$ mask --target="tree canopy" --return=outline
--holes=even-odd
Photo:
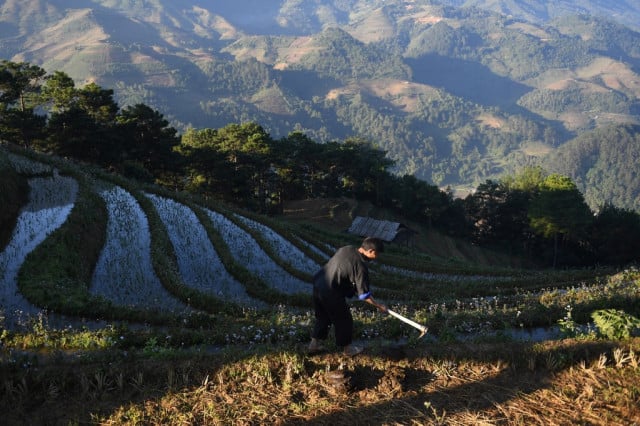
[[[395,163],[377,142],[358,137],[350,137],[341,141],[317,142],[301,131],[294,131],[276,140],[260,124],[253,122],[231,123],[219,128],[189,129],[181,136],[159,112],[142,103],[121,107],[113,100],[113,91],[91,83],[79,89],[65,73],[57,72],[50,75],[31,65],[4,61],[0,65],[0,136],[9,142],[96,164],[131,177],[210,197],[215,197],[265,214],[280,214],[288,200],[328,197],[351,197],[358,200],[368,200],[376,206],[392,210],[403,217],[483,245],[525,255],[536,261],[553,266],[601,263],[620,264],[639,259],[640,221],[638,214],[607,204],[593,213],[576,184],[569,174],[549,173],[540,166],[524,167],[518,174],[484,182],[463,200],[454,199],[451,193],[410,174],[392,174]],[[449,148],[473,159],[476,148],[470,149],[473,128],[458,131]],[[604,148],[597,143],[601,136],[593,136],[574,148],[584,157]],[[602,132],[633,142],[637,134],[624,127]],[[571,172],[578,176],[590,167],[583,161],[572,164]],[[433,147],[435,152],[448,147]],[[634,177],[635,167],[627,173]],[[571,164],[567,156],[562,164]]]

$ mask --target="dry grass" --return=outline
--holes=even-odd
[[[524,22],[517,22],[509,25],[508,24],[508,28],[527,34],[531,35],[538,38],[542,40],[548,40],[552,38],[552,36],[542,28],[538,26]]]
[[[490,128],[499,129],[505,126],[506,122],[504,119],[488,112],[479,115],[476,119],[477,123],[478,122],[482,125]]]
[[[629,66],[619,61],[617,61],[607,58],[601,57],[596,59],[588,66],[576,70],[577,77],[588,81],[593,81],[599,78],[606,89],[619,90],[625,92],[629,92],[636,96],[640,96],[640,80],[638,74],[632,70]]]
[[[399,110],[406,112],[416,112],[422,101],[421,99],[439,99],[440,95],[436,89],[428,85],[402,80],[386,78],[375,80],[363,80],[344,86],[330,90],[326,96],[326,100],[333,100],[343,96],[353,96],[359,92],[364,91],[377,98],[383,99],[391,104]]]
[[[522,148],[522,152],[529,156],[541,157],[546,155],[550,153],[553,148],[548,145],[541,142],[530,142],[525,144]]]
[[[243,425],[269,424],[292,425],[378,424],[393,425],[433,424],[452,425],[567,425],[578,424],[601,425],[633,424],[640,421],[640,375],[638,350],[640,338],[623,344],[588,343],[573,341],[532,345],[524,344],[421,344],[413,348],[380,345],[355,358],[345,358],[335,351],[310,357],[296,348],[264,347],[260,350],[160,361],[142,359],[126,362],[93,364],[81,363],[46,364],[23,374],[3,374],[2,406],[7,424],[61,424],[90,422],[108,425],[158,424]]]
[[[361,82],[360,86],[376,97],[387,100],[398,109],[409,113],[418,111],[422,98],[433,99],[439,99],[440,95],[436,89],[427,85],[403,80],[391,79],[379,79],[377,80],[366,80]]]

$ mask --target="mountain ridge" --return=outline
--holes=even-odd
[[[450,5],[459,6],[475,7],[492,11],[535,23],[543,24],[568,15],[590,15],[608,18],[635,29],[636,31],[640,30],[640,6],[628,0],[611,1],[591,0],[568,0],[546,1],[524,0],[442,0],[442,2]]]
[[[143,2],[82,0],[70,8],[60,1],[33,0],[24,2],[9,0],[0,7],[0,57],[34,63],[51,72],[61,69],[79,84],[94,82],[114,90],[117,101],[125,105],[144,103],[160,110],[180,132],[190,127],[222,127],[230,122],[257,121],[277,138],[297,129],[320,141],[339,140],[356,134],[378,143],[397,164],[398,173],[408,173],[441,186],[470,187],[536,161],[578,135],[610,124],[640,124],[640,34],[620,24],[583,15],[569,16],[544,3],[547,10],[526,22],[522,11],[539,9],[543,2],[523,1],[362,1],[358,0],[257,2],[249,0],[214,5],[201,0],[174,4],[161,0]],[[604,3],[577,0],[563,3],[594,11]],[[633,17],[640,6],[616,3]],[[512,16],[496,13],[500,5],[509,5]],[[250,19],[249,13],[260,14],[263,20]]]

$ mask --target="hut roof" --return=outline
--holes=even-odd
[[[379,220],[367,217],[357,216],[353,221],[347,232],[364,237],[376,237],[388,242],[393,241],[401,230],[408,229],[406,226],[398,222],[394,222],[383,220]]]

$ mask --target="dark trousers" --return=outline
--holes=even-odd
[[[320,290],[314,286],[313,293],[313,305],[315,313],[315,324],[312,333],[312,337],[321,340],[325,340],[328,336],[329,328],[333,323],[335,331],[336,345],[342,347],[349,345],[352,341],[353,325],[353,318],[349,307],[346,302],[345,297],[339,292],[324,289]]]

